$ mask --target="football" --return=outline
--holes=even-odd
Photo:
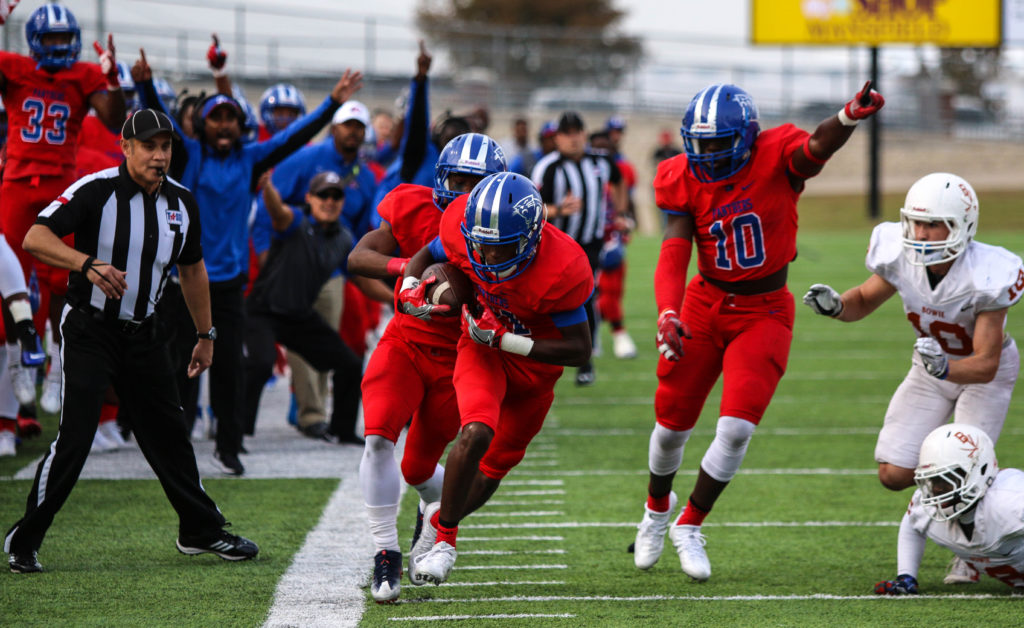
[[[422,281],[436,275],[437,280],[427,287],[426,298],[430,303],[449,306],[449,310],[438,316],[456,316],[460,315],[464,303],[474,307],[476,301],[474,284],[457,266],[446,262],[434,264],[425,269],[421,277]]]

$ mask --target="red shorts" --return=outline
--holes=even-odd
[[[375,328],[380,320],[380,303],[369,298],[350,281],[346,281],[344,287],[344,303],[340,325],[340,334],[344,342],[358,355],[363,355],[366,351],[366,338],[367,332]]]
[[[60,177],[59,176],[21,178],[12,180],[4,179],[0,188],[0,228],[17,256],[27,281],[34,267],[41,291],[62,295],[66,293],[69,271],[52,267],[41,262],[23,249],[23,241],[28,230],[35,222],[39,213],[62,194],[75,180],[73,176]],[[69,235],[62,240],[73,247],[73,236]]]
[[[405,340],[393,325],[389,325],[371,356],[362,380],[365,435],[379,435],[395,443],[406,423],[412,418],[406,441],[402,465],[403,475],[407,483],[414,485],[422,483],[431,477],[446,447],[456,436],[460,427],[458,408],[452,378],[456,357],[455,349],[448,350],[420,347]]]
[[[733,295],[716,288],[697,275],[688,285],[680,319],[688,324],[693,337],[682,341],[685,354],[676,363],[660,357],[657,368],[658,385],[655,397],[655,412],[658,423],[673,430],[687,430],[695,425],[708,395],[719,376],[724,375],[720,416],[733,416],[758,424],[786,368],[791,343],[795,308],[793,296],[786,287],[774,292],[751,296]]]
[[[562,367],[543,363],[527,358],[506,353],[478,344],[464,336],[460,339],[453,379],[463,426],[473,422],[484,423],[494,430],[494,437],[479,466],[481,472],[491,479],[501,479],[522,460],[528,445],[541,428],[554,398],[554,386],[563,371]]]

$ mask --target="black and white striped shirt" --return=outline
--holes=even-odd
[[[540,159],[534,167],[531,178],[540,191],[542,199],[546,204],[559,205],[568,192],[581,199],[581,210],[574,215],[551,218],[550,222],[569,235],[581,245],[603,242],[606,218],[606,188],[609,183],[618,183],[622,178],[618,167],[609,156],[586,152],[578,162],[564,157],[557,151],[553,151]]]
[[[73,307],[89,306],[103,311],[107,319],[143,320],[153,313],[173,264],[195,264],[202,260],[198,207],[190,191],[168,177],[154,196],[147,194],[128,174],[125,164],[84,176],[70,186],[63,194],[40,213],[36,223],[46,226],[60,238],[74,233],[74,249],[109,263],[126,273],[127,288],[121,299],[109,299],[80,272],[70,272],[67,300]]]

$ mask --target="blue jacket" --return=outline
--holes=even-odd
[[[248,221],[255,184],[261,174],[301,147],[328,123],[339,105],[329,95],[319,107],[264,142],[247,144],[237,143],[227,155],[220,156],[203,142],[185,135],[171,116],[177,132],[183,140],[189,158],[180,182],[191,190],[199,206],[202,229],[202,244],[207,272],[211,282],[222,282],[234,279],[248,272]],[[153,103],[146,96],[145,86],[138,92],[144,95],[145,105],[166,111],[158,97]]]
[[[329,136],[321,142],[304,147],[285,159],[275,168],[272,179],[284,202],[294,206],[302,206],[306,204],[305,196],[312,178],[320,172],[331,170],[339,174],[345,182],[345,198],[341,216],[341,223],[358,239],[369,230],[371,207],[377,187],[374,175],[366,163],[359,159],[347,163],[336,149],[333,138]],[[257,200],[258,208],[253,226],[252,235],[256,252],[260,253],[270,247],[271,221],[261,196]]]

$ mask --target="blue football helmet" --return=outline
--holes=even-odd
[[[754,143],[760,131],[757,108],[749,94],[738,86],[727,84],[714,84],[699,92],[691,101],[684,116],[681,132],[690,169],[696,178],[703,182],[719,181],[731,176],[744,167],[749,160]],[[713,151],[705,144],[709,140],[725,140],[728,147]]]
[[[433,201],[439,209],[444,210],[451,201],[462,194],[449,189],[448,178],[451,173],[460,173],[485,177],[484,176],[507,171],[507,165],[503,150],[495,140],[486,135],[477,133],[467,133],[458,136],[449,141],[440,154],[435,168]]]
[[[25,26],[26,37],[32,58],[38,62],[38,67],[52,71],[71,67],[78,60],[81,50],[81,36],[80,29],[74,16],[67,8],[57,4],[44,4],[31,14]],[[43,45],[42,39],[45,34],[71,33],[71,41],[66,44]]]
[[[244,117],[240,122],[241,133],[240,140],[243,144],[251,143],[257,141],[259,132],[258,122],[255,109],[252,105],[246,98],[241,88],[237,85],[232,85],[232,95],[241,108]]]
[[[545,208],[539,192],[530,179],[513,172],[500,172],[488,176],[478,183],[469,194],[461,229],[466,243],[469,260],[477,276],[488,283],[500,283],[516,277],[527,269],[538,251],[545,220]],[[483,249],[485,245],[497,246],[514,245],[515,249],[511,258],[505,261],[491,264],[486,261]]]
[[[279,83],[265,90],[261,97],[259,108],[260,118],[268,132],[274,134],[284,129],[291,120],[286,121],[277,119],[274,114],[274,109],[280,107],[295,109],[300,117],[306,114],[306,105],[301,91],[293,85],[284,83]]]
[[[155,90],[163,103],[167,111],[172,113],[176,113],[177,95],[172,85],[165,78],[155,77],[152,79]]]
[[[126,110],[126,114],[130,115],[140,109],[140,103],[137,94],[137,89],[131,74],[130,69],[127,64],[121,61],[116,62],[118,73],[118,80],[125,98]]]

